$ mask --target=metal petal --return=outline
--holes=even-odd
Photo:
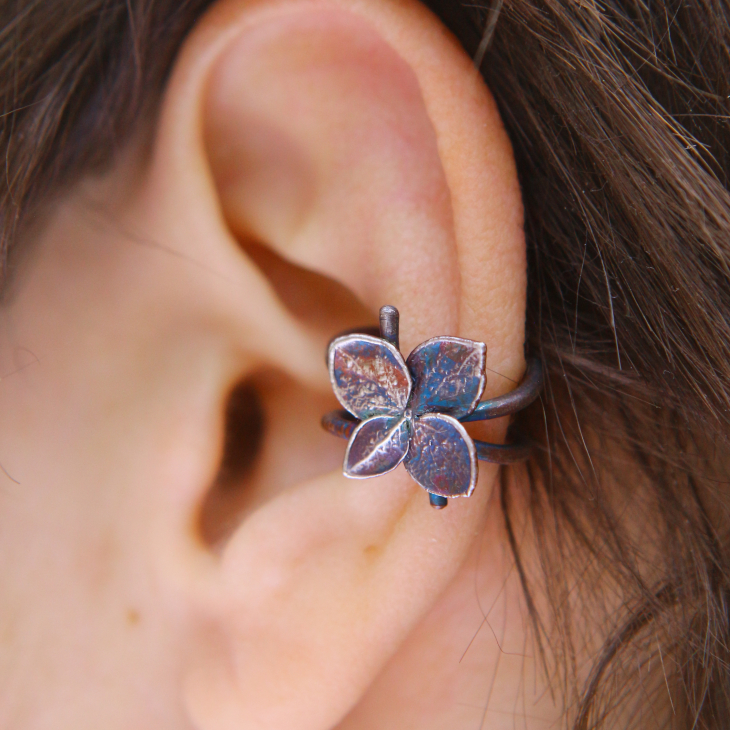
[[[486,347],[484,343],[453,337],[437,337],[423,343],[414,349],[408,357],[407,364],[413,378],[413,396],[411,407],[414,415],[432,412],[445,413],[458,419],[469,414],[478,404],[486,383],[485,369],[486,359]]]
[[[411,426],[411,441],[405,461],[405,467],[416,482],[428,492],[446,497],[470,496],[476,484],[478,469],[474,444],[462,425],[452,417],[436,414],[426,414],[413,419]]]
[[[401,416],[406,407],[411,389],[411,377],[401,354],[394,346],[379,338],[361,334],[354,334],[337,338],[331,343],[328,352],[328,363],[332,387],[337,398],[344,408],[361,420],[377,415]]]
[[[407,419],[376,416],[361,423],[353,433],[345,455],[344,474],[352,478],[365,478],[382,475],[394,469],[402,462],[408,451],[410,431]]]

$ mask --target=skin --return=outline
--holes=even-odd
[[[461,49],[424,7],[405,0],[219,2],[196,27],[177,59],[159,114],[103,176],[86,179],[59,198],[31,233],[0,317],[0,554],[3,594],[0,604],[0,726],[9,728],[267,730],[560,727],[563,700],[549,692],[537,664],[496,496],[498,467],[481,463],[477,491],[438,513],[402,468],[377,480],[349,481],[340,474],[344,444],[321,432],[320,415],[335,405],[322,359],[327,340],[342,329],[373,321],[382,303],[401,310],[401,348],[406,353],[428,337],[450,334],[487,342],[489,375],[485,398],[510,390],[522,374],[526,275],[521,201],[512,152],[493,100]],[[249,377],[259,390],[267,426],[255,467],[225,489],[215,482],[222,454],[225,403],[233,385]],[[499,442],[507,423],[474,426],[473,434]]]

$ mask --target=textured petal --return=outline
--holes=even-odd
[[[410,431],[407,419],[376,416],[361,423],[353,433],[345,455],[344,472],[346,476],[354,478],[365,478],[385,474],[398,466],[406,455],[409,447],[409,439]]]
[[[470,413],[479,402],[486,382],[485,372],[486,354],[486,347],[484,343],[453,337],[438,337],[427,341],[415,348],[408,357],[407,363],[413,379],[413,396],[411,407],[414,415],[432,412],[445,413],[458,419]]]
[[[338,337],[329,345],[328,360],[330,376],[335,395],[344,408],[361,420],[377,415],[400,416],[406,407],[411,389],[411,378],[402,356],[394,346],[379,338],[360,334]]]
[[[474,444],[462,425],[452,417],[436,414],[427,414],[413,419],[411,426],[411,441],[405,461],[406,468],[411,476],[428,492],[447,497],[470,496],[476,484],[478,469]]]

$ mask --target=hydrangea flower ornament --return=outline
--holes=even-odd
[[[435,337],[416,347],[405,362],[395,345],[381,338],[360,334],[352,334],[337,338],[329,345],[328,364],[335,395],[346,410],[361,421],[352,434],[345,454],[344,474],[352,478],[369,478],[387,473],[403,462],[411,477],[429,493],[443,497],[469,496],[476,485],[478,470],[474,443],[458,419],[469,415],[478,404],[485,386],[486,344],[454,337]]]
[[[479,402],[486,383],[486,347],[485,343],[449,336],[432,338],[418,345],[405,361],[398,348],[398,310],[391,306],[381,307],[379,336],[369,333],[349,333],[335,338],[329,345],[327,356],[330,378],[335,395],[347,411],[334,411],[323,416],[322,425],[332,434],[349,439],[344,462],[344,474],[349,477],[359,479],[383,475],[403,463],[413,479],[429,493],[431,505],[439,509],[446,506],[450,497],[470,496],[475,487],[478,474],[477,459],[500,464],[512,464],[529,458],[533,444],[519,439],[507,444],[493,444],[471,439],[461,422],[491,419],[513,414],[533,402],[540,394],[543,384],[543,372],[539,359],[528,360],[525,378],[516,389],[504,395]]]

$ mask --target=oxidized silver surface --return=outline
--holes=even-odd
[[[330,377],[336,397],[345,408],[357,418],[365,419],[375,415],[401,415],[405,409],[411,390],[411,377],[401,354],[395,347],[380,338],[360,334],[338,337],[329,345],[328,360]]]
[[[470,414],[478,403],[485,385],[486,346],[482,343],[453,337],[440,337],[429,340],[413,350],[406,363],[398,350],[383,339],[359,333],[336,338],[330,345],[328,355],[330,377],[335,394],[344,408],[362,421],[352,432],[345,457],[344,474],[353,478],[364,478],[386,474],[403,461],[411,476],[428,492],[446,497],[469,496],[476,485],[478,467],[474,444],[456,418]]]
[[[416,415],[429,412],[443,413],[459,418],[471,413],[479,402],[485,386],[486,347],[484,343],[453,337],[438,337],[427,341],[416,347],[408,357],[407,365],[417,386],[414,391],[411,408]]]
[[[414,419],[414,427],[410,449],[405,460],[405,466],[411,476],[430,493],[446,497],[470,496],[476,486],[477,470],[477,458],[474,444],[462,425],[455,419],[447,415],[431,413]]]
[[[362,422],[353,433],[345,454],[345,473],[352,478],[366,478],[387,473],[399,465],[408,453],[410,431],[408,419],[401,417],[376,416]]]

